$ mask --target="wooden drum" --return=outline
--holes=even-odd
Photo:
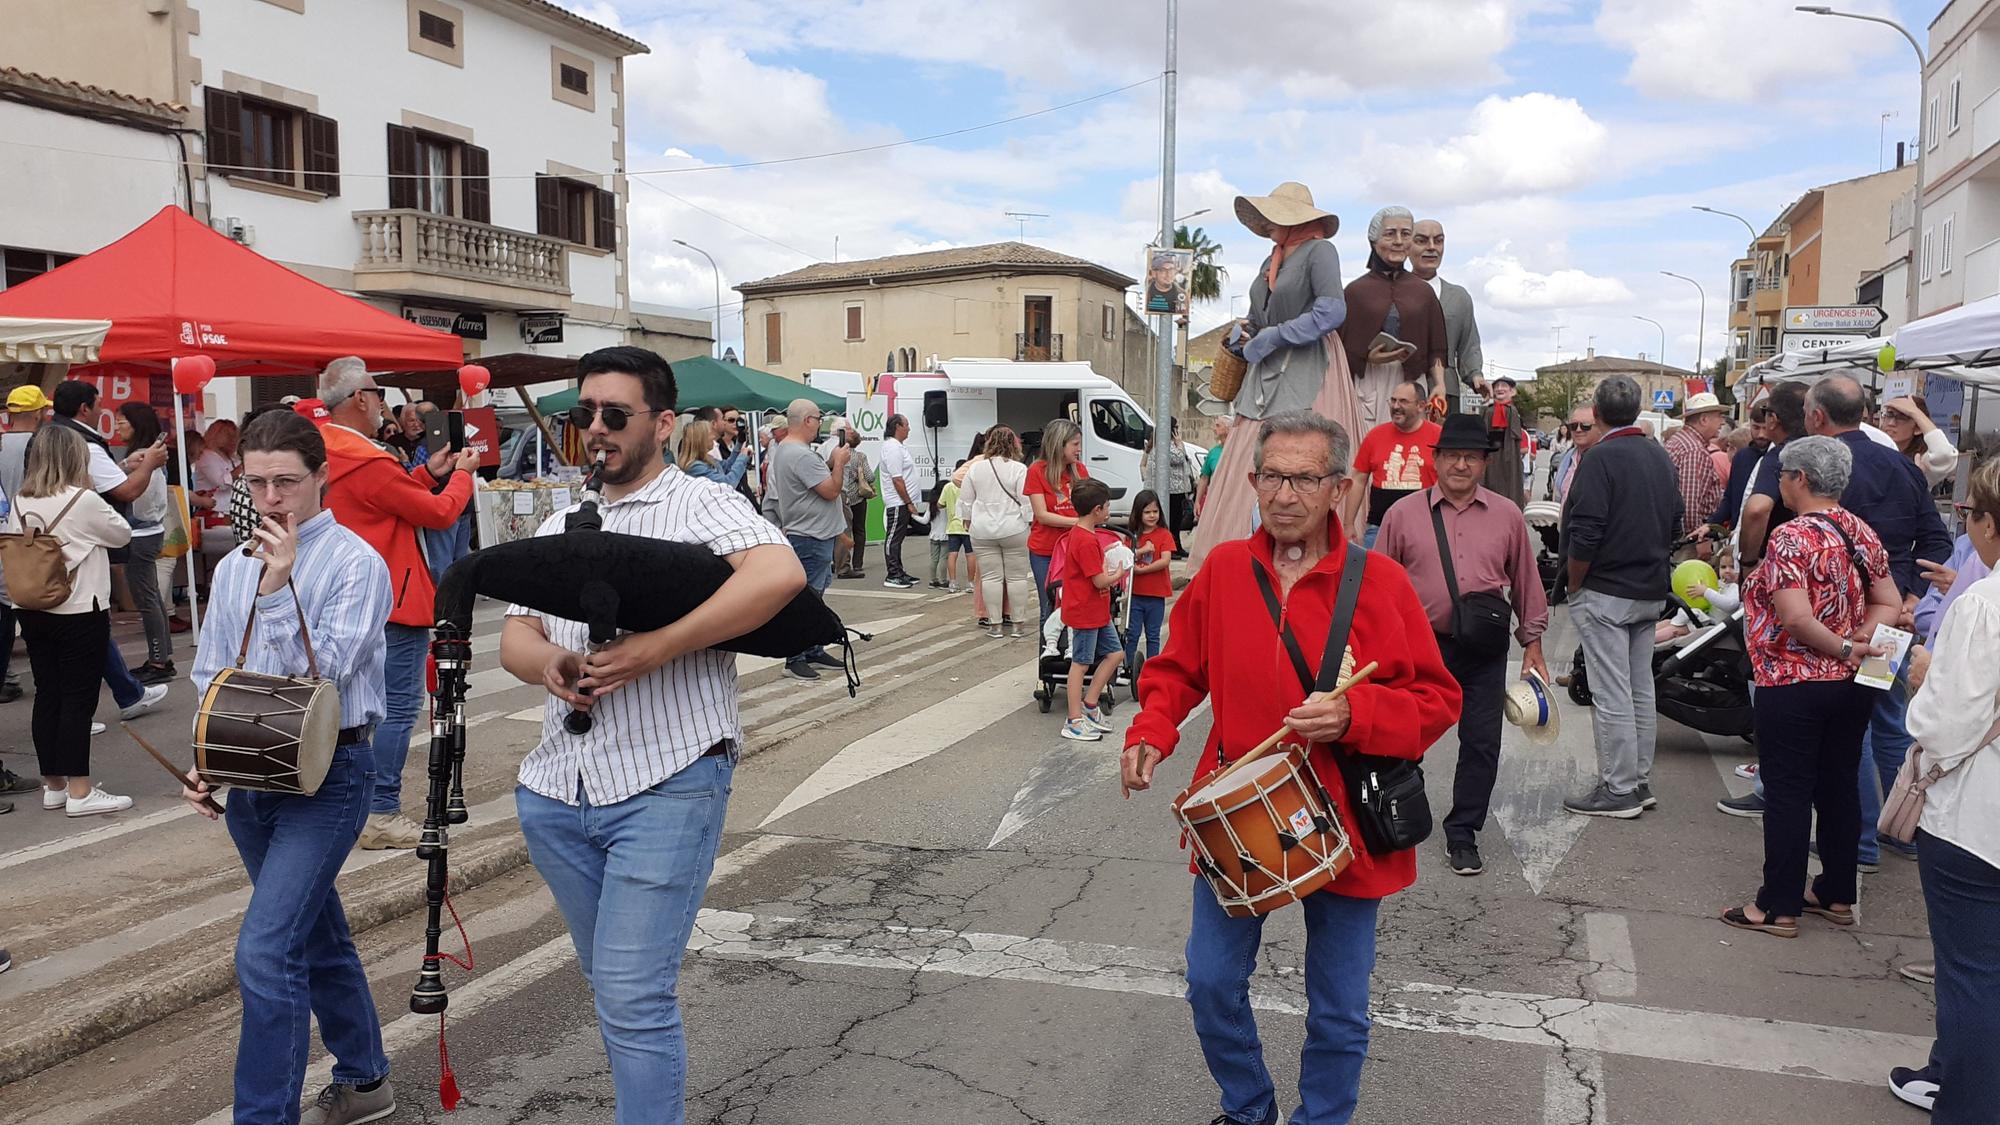
[[[1225,913],[1238,918],[1264,914],[1327,887],[1354,858],[1347,835],[1308,762],[1304,746],[1287,744],[1267,755],[1247,757],[1190,785],[1174,802],[1174,809],[1194,847],[1196,867],[1208,881]]]
[[[232,786],[252,790],[306,796],[314,795],[326,776],[340,735],[341,709],[335,683],[312,677],[276,676],[227,667],[217,673],[201,702],[196,721],[194,744],[197,774],[212,787]]]

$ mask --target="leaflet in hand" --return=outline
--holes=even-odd
[[[1883,655],[1866,657],[1854,676],[1855,682],[1869,687],[1886,690],[1893,685],[1897,672],[1903,667],[1913,640],[1913,633],[1884,624],[1878,624],[1872,638],[1872,644],[1883,651]]]

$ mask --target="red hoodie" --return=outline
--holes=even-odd
[[[1261,529],[1250,538],[1216,545],[1173,607],[1165,650],[1147,661],[1137,690],[1142,710],[1130,723],[1125,744],[1144,742],[1170,755],[1180,739],[1179,725],[1205,696],[1212,698],[1213,724],[1193,776],[1200,777],[1216,768],[1218,743],[1227,746],[1232,761],[1267,739],[1306,694],[1259,591],[1251,565],[1262,566],[1275,577],[1272,538]],[[1370,679],[1345,694],[1351,706],[1350,730],[1340,744],[1373,755],[1416,760],[1458,720],[1462,691],[1443,664],[1431,624],[1403,568],[1385,555],[1370,553],[1349,640],[1356,667],[1375,660],[1380,666]],[[1327,747],[1315,744],[1309,754],[1317,775],[1338,806],[1356,858],[1328,889],[1355,898],[1380,898],[1409,886],[1416,879],[1416,848],[1378,857],[1365,852],[1339,770]],[[1346,556],[1336,548],[1288,591],[1281,611],[1316,672],[1322,656]],[[1337,520],[1331,520],[1331,544],[1344,547],[1345,538]]]
[[[339,424],[328,424],[320,431],[327,447],[329,480],[325,503],[340,524],[360,535],[388,564],[394,597],[390,623],[427,628],[435,624],[434,585],[417,528],[440,530],[453,526],[471,499],[474,485],[470,474],[453,472],[442,490],[434,492],[435,482],[424,465],[405,471],[397,457],[360,434]]]

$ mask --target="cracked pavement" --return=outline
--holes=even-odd
[[[1191,881],[1166,807],[1192,769],[1192,753],[1168,759],[1152,792],[1122,801],[1112,772],[1090,769],[1089,753],[1115,758],[1117,743],[1067,745],[1032,700],[911,764],[843,789],[757,828],[797,786],[856,740],[1011,668],[989,654],[921,670],[777,749],[747,759],[738,773],[722,852],[760,843],[758,857],[712,885],[679,983],[689,1039],[688,1120],[706,1125],[993,1125],[1209,1122],[1216,1102],[1179,990]],[[1436,839],[1421,853],[1419,885],[1384,902],[1373,991],[1375,1027],[1357,1122],[1475,1120],[1502,1125],[1735,1122],[1748,1107],[1807,1104],[1822,1125],[1916,1122],[1873,1072],[1919,1059],[1933,1017],[1929,990],[1897,978],[1896,965],[1929,956],[1914,866],[1893,859],[1866,883],[1861,924],[1851,932],[1808,923],[1796,942],[1725,929],[1713,915],[1754,888],[1762,853],[1759,826],[1711,811],[1739,754],[1664,722],[1654,785],[1663,806],[1637,822],[1591,821],[1536,894],[1496,823],[1483,834],[1488,873],[1470,880],[1449,874]],[[570,961],[450,1022],[451,1057],[467,1101],[448,1117],[437,1110],[435,1025],[417,1028],[391,1051],[403,1107],[393,1121],[545,1125],[612,1121],[611,1082],[587,987]],[[223,998],[19,1084],[0,1097],[0,1123],[199,1122],[226,1105],[234,1002]],[[1269,917],[1252,993],[1281,1108],[1292,1107],[1302,1035],[1304,931],[1296,909]],[[476,891],[461,902],[484,974],[565,936],[529,869]],[[384,1021],[402,1017],[420,915],[361,935]],[[1037,816],[991,848],[987,844],[1037,766],[1061,755],[1078,791],[1036,795]],[[1435,809],[1448,808],[1455,744],[1447,737],[1425,762]],[[1207,733],[1202,717],[1184,735],[1190,749]],[[934,629],[963,628],[933,609]]]

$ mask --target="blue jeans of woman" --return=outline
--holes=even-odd
[[[384,673],[385,714],[374,730],[372,741],[378,773],[370,810],[374,815],[399,813],[403,774],[408,755],[410,737],[422,708],[426,683],[426,660],[429,649],[429,629],[390,623],[385,626],[387,645]]]
[[[1053,556],[1034,553],[1029,552],[1029,565],[1034,581],[1039,608],[1038,628],[1045,623],[1047,618],[1059,606],[1049,597],[1046,586]]]
[[[614,1084],[617,1125],[683,1125],[687,1059],[677,985],[683,954],[712,870],[731,787],[734,754],[704,757],[648,790],[615,804],[595,807],[579,789],[579,806],[553,800],[523,787],[516,789],[520,820],[533,863],[550,888],[571,933],[583,974],[591,985]]]
[[[1345,897],[1322,890],[1302,900],[1307,930],[1305,981],[1308,1007],[1305,1042],[1301,1058],[1300,1107],[1290,1118],[1291,1125],[1344,1125],[1353,1118],[1371,1024],[1368,1012],[1369,981],[1374,961],[1379,900]],[[1257,960],[1264,918],[1233,918],[1224,912],[1205,879],[1194,877],[1192,926],[1187,946],[1188,991],[1195,1027],[1210,1073],[1221,1089],[1221,1108],[1231,1121],[1252,1125],[1273,1125],[1278,1120],[1274,1083],[1264,1063],[1249,994],[1249,978]]]
[[[2000,1041],[2000,870],[1975,854],[1920,830],[1918,837],[1918,862],[1936,961],[1936,1040],[1931,1057],[1940,1086],[1931,1118],[1940,1125],[1972,1125],[1991,1121],[1995,1106],[2000,1106],[2000,1068],[1994,1065],[1994,1052]]]
[[[1125,665],[1128,669],[1136,667],[1135,658],[1143,632],[1146,643],[1146,654],[1149,659],[1159,653],[1161,646],[1161,630],[1165,617],[1165,599],[1157,596],[1132,595],[1130,605],[1130,623],[1125,643]]]
[[[235,1121],[240,1125],[290,1125],[297,1122],[310,1045],[310,1019],[318,1019],[321,1037],[334,1061],[333,1082],[360,1086],[383,1079],[389,1071],[374,1003],[333,882],[365,822],[375,777],[374,755],[364,746],[337,749],[324,782],[311,798],[238,789],[229,792],[225,822],[254,885],[236,945],[236,966],[243,1011],[235,1074]]]

